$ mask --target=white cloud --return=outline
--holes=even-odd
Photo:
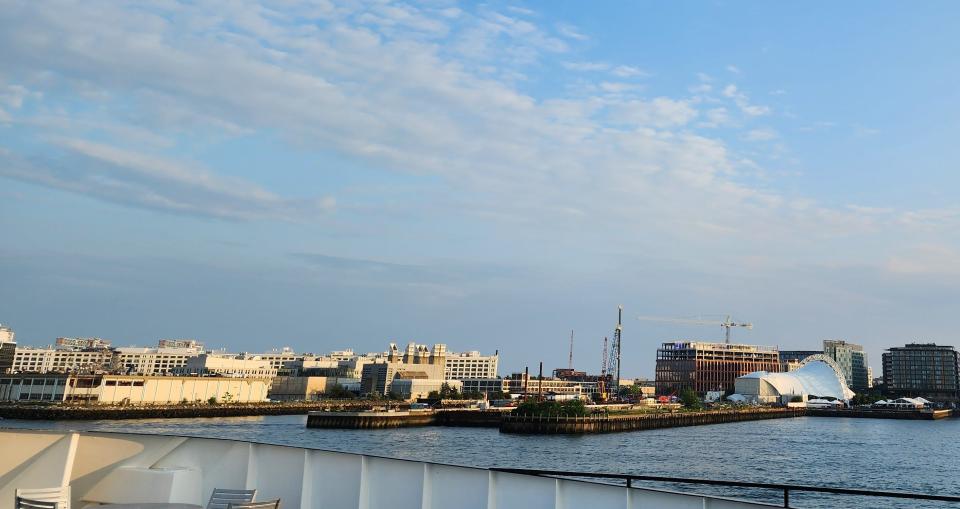
[[[634,77],[640,77],[649,76],[649,74],[641,69],[631,66],[620,65],[614,68],[611,72],[615,76],[623,78]]]
[[[738,74],[742,73],[741,72],[739,68],[733,65],[728,65],[727,67],[726,65],[726,70],[731,73]]]
[[[331,197],[308,200],[286,199],[241,179],[220,177],[205,169],[192,164],[166,159],[79,139],[53,140],[53,146],[65,149],[64,153],[55,159],[27,160],[7,152],[0,155],[0,176],[90,196],[110,202],[176,213],[233,220],[274,219],[297,221],[331,211],[336,203]]]
[[[753,129],[747,132],[744,138],[748,141],[756,142],[773,140],[778,138],[779,134],[774,130],[770,128],[760,128],[758,129]]]
[[[935,244],[925,244],[907,248],[900,254],[890,257],[886,264],[886,269],[891,272],[909,276],[944,276],[955,277],[960,276],[960,251],[950,246]]]
[[[727,145],[721,132],[712,137],[690,133],[691,126],[723,127],[731,124],[729,106],[695,97],[644,97],[637,84],[603,80],[577,88],[563,82],[558,89],[575,91],[546,101],[516,85],[524,73],[564,58],[565,44],[534,23],[482,8],[455,12],[398,6],[398,12],[348,3],[317,10],[265,11],[231,3],[218,6],[170,3],[147,10],[130,10],[116,3],[89,1],[80,8],[49,9],[31,1],[18,4],[17,15],[0,9],[0,47],[10,49],[8,58],[0,59],[0,76],[44,76],[39,87],[94,98],[96,107],[80,111],[72,100],[52,101],[43,116],[71,120],[56,129],[21,111],[16,125],[31,125],[40,141],[55,134],[75,141],[52,146],[78,164],[68,170],[53,157],[18,147],[3,175],[116,203],[232,219],[303,219],[331,209],[331,198],[292,199],[247,181],[225,177],[232,169],[192,161],[191,145],[247,137],[268,137],[285,147],[310,154],[332,154],[363,166],[439,183],[429,199],[390,196],[375,206],[408,213],[422,202],[430,202],[432,217],[455,215],[516,225],[503,236],[565,238],[561,233],[576,227],[586,241],[609,234],[610,225],[596,218],[623,218],[624,228],[635,233],[622,240],[626,251],[654,238],[680,249],[704,245],[688,228],[749,231],[761,249],[799,249],[814,239],[863,230],[862,213],[810,203],[803,211],[793,206],[803,198],[779,193],[775,182],[763,181],[754,154],[739,154]],[[115,129],[140,129],[109,144],[79,144],[107,118]],[[731,84],[718,93],[749,116],[770,113]],[[637,69],[613,63],[566,62],[569,69],[636,74]],[[319,170],[350,182],[349,168],[330,167]],[[284,168],[263,168],[264,181]],[[338,211],[352,206],[338,193]],[[36,33],[57,33],[57,38],[36,38]],[[358,200],[381,198],[357,191]],[[705,86],[712,78],[702,74],[698,79]]]
[[[566,23],[558,23],[556,26],[558,32],[565,37],[576,40],[581,41],[589,39],[586,35],[582,34],[576,27],[570,24]]]
[[[562,66],[568,70],[586,72],[591,72],[606,71],[611,68],[610,64],[601,62],[563,62]]]
[[[751,104],[747,95],[738,89],[736,85],[729,84],[723,89],[722,93],[724,96],[732,99],[742,112],[750,116],[761,116],[769,114],[771,111],[770,107]]]

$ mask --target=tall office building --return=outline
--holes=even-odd
[[[925,344],[912,343],[904,346],[890,348],[883,355],[883,379],[886,392],[896,396],[920,396],[935,401],[956,402],[960,396],[960,354],[951,346],[937,345],[933,343]]]
[[[846,379],[848,386],[855,392],[867,390],[871,385],[868,369],[867,355],[862,346],[840,340],[823,340],[823,353],[834,360],[840,367]]]
[[[736,378],[745,374],[757,371],[780,372],[780,362],[778,352],[775,347],[738,344],[714,343],[691,341],[663,343],[657,351],[656,368],[656,392],[662,395],[677,394],[685,388],[691,388],[701,394],[711,391],[733,392]]]

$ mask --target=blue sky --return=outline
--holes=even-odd
[[[656,344],[679,337],[719,339],[720,330],[633,321],[635,315],[689,316],[730,314],[757,325],[736,338],[793,349],[816,348],[824,338],[841,338],[866,344],[878,376],[882,348],[917,340],[955,344],[960,268],[960,216],[957,135],[960,109],[954,3],[853,2],[794,5],[759,2],[484,3],[230,2],[66,2],[53,9],[35,2],[9,2],[0,12],[0,319],[12,325],[23,344],[45,344],[62,335],[99,335],[120,344],[153,344],[159,337],[193,337],[237,351],[284,346],[318,352],[347,347],[374,352],[390,341],[446,342],[453,350],[501,350],[505,372],[538,364],[564,366],[569,329],[577,330],[575,365],[596,371],[603,337],[612,333],[617,304],[625,305],[624,373],[651,376]]]

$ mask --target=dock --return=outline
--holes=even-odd
[[[632,431],[780,418],[798,417],[806,414],[806,408],[751,408],[749,409],[713,410],[698,412],[658,412],[627,414],[600,414],[583,417],[567,417],[528,415],[514,415],[506,411],[486,410],[453,410],[397,412],[312,412],[308,415],[307,428],[373,429],[435,425],[469,427],[494,427],[505,433],[534,434],[576,434]]]
[[[879,419],[929,420],[937,420],[951,417],[955,414],[952,409],[932,410],[928,409],[920,410],[886,409],[858,409],[807,409],[807,415],[818,417],[874,418]]]

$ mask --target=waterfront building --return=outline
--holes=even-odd
[[[303,360],[308,355],[295,353],[290,347],[284,347],[279,350],[275,349],[265,353],[242,353],[241,356],[247,358],[252,358],[267,361],[272,369],[278,372],[287,368],[291,364],[299,360]]]
[[[657,350],[655,385],[657,393],[663,395],[679,394],[684,388],[690,388],[700,394],[705,394],[710,391],[732,392],[735,387],[735,381],[737,377],[756,371],[780,372],[780,364],[778,351],[775,347],[739,344],[715,343],[688,340],[665,343]]]
[[[411,399],[426,398],[432,391],[440,392],[444,385],[456,391],[461,391],[463,387],[462,381],[458,380],[425,379],[411,378],[402,378],[396,377],[392,382],[390,388],[390,392],[397,395],[403,399]]]
[[[279,376],[273,377],[268,396],[271,401],[291,401],[318,400],[327,394],[337,385],[348,389],[359,385],[360,380],[351,378],[316,376]]]
[[[80,338],[58,337],[55,341],[55,349],[80,350],[105,349],[109,349],[111,345],[111,341],[96,337],[88,338]]]
[[[822,398],[832,398],[845,401],[849,400],[855,395],[847,385],[844,375],[839,365],[831,358],[823,354],[804,357],[796,369],[789,372],[777,372],[757,371],[738,377],[735,381],[735,393],[744,397],[747,402],[766,404],[785,404],[799,396],[804,402],[813,397]]]
[[[933,343],[912,343],[901,347],[889,348],[883,355],[883,375],[884,389],[888,394],[896,396],[921,396],[938,402],[957,402],[960,389],[960,356],[953,346],[937,345]]]
[[[10,373],[13,369],[16,349],[15,334],[11,328],[0,324],[0,374]]]
[[[158,376],[50,374],[0,375],[0,401],[51,401],[84,402],[94,404],[131,404],[135,405],[172,404],[184,402],[206,402],[213,398],[219,402],[249,403],[267,401],[270,377],[227,378],[223,377],[180,377]]]
[[[802,360],[813,355],[823,354],[823,351],[801,350],[779,350],[779,355],[781,366],[780,372],[786,372],[793,371],[799,367]]]
[[[11,328],[0,323],[0,343],[15,343],[15,332]]]
[[[114,348],[113,352],[115,357],[113,363],[115,369],[128,374],[147,375],[159,375],[170,374],[176,369],[185,366],[189,360],[205,352],[200,345],[185,347],[158,346],[157,348],[127,347]]]
[[[85,372],[90,373],[107,370],[112,365],[114,353],[108,349],[83,349],[85,350],[58,348],[50,348],[18,347],[15,351],[12,363],[11,373],[56,373]]]
[[[193,339],[160,339],[158,342],[158,348],[185,348],[204,351],[204,345],[203,343]]]
[[[447,353],[445,364],[445,373],[444,378],[448,380],[462,380],[468,378],[496,378],[498,369],[499,357],[499,353],[497,350],[494,355],[484,356],[478,351],[471,351],[463,353]]]
[[[374,394],[382,396],[388,394],[390,384],[395,376],[400,363],[384,361],[379,361],[364,364],[362,368],[361,377],[361,395],[372,395]]]
[[[499,378],[467,378],[460,380],[463,392],[470,393],[481,393],[487,395],[492,393],[496,394],[505,393],[509,387],[503,379]]]
[[[249,377],[247,376],[272,377],[277,376],[277,370],[273,368],[270,361],[261,359],[257,357],[250,357],[227,355],[218,355],[205,353],[188,359],[185,365],[173,369],[172,372],[177,375],[198,376]]]
[[[835,360],[842,370],[851,389],[855,391],[863,391],[871,387],[868,369],[867,355],[862,346],[841,340],[823,340],[823,353]]]

